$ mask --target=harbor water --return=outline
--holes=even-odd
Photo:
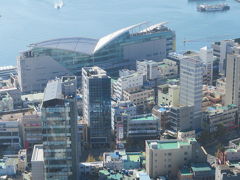
[[[239,21],[240,9],[240,3],[234,0],[208,0],[117,0],[106,0],[102,1],[98,0],[63,0],[64,4],[60,9],[54,8],[54,4],[59,1],[55,0],[0,0],[0,66],[7,65],[16,65],[16,56],[22,51],[26,50],[28,44],[56,38],[67,37],[82,37],[99,38],[118,29],[134,24],[145,21],[152,23],[158,23],[163,21],[167,21],[169,27],[175,30],[177,38],[177,51],[180,52],[186,50],[196,50],[205,45],[210,45],[212,41],[240,37],[240,25]],[[210,3],[212,4],[217,3],[226,3],[231,6],[229,11],[210,13],[201,13],[196,10],[197,5],[204,3]]]

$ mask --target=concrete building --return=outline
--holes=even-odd
[[[177,176],[178,171],[186,165],[193,162],[197,163],[198,162],[205,162],[206,160],[206,155],[203,148],[201,147],[200,146],[194,138],[189,138],[191,139],[179,140],[149,140],[145,141],[146,147],[146,170],[150,177],[152,178],[156,178],[160,176],[165,176],[167,175],[173,178]]]
[[[79,178],[79,169],[78,165],[79,161],[79,157],[77,131],[77,112],[75,94],[76,96],[74,88],[73,91],[74,92],[66,91],[65,82],[60,79],[49,81],[46,87],[44,93],[44,97],[41,109],[41,114],[43,133],[43,142],[44,164],[45,165],[44,170],[45,179],[77,179]],[[72,83],[71,83],[67,83],[67,87],[70,84],[74,85],[74,78]],[[68,90],[72,88],[67,88]]]
[[[216,167],[215,176],[215,180],[239,180],[240,178],[240,170],[239,166],[237,166],[233,164],[228,164],[230,165],[217,165]]]
[[[238,109],[240,108],[240,100],[239,96],[240,90],[239,86],[240,80],[240,45],[235,47],[232,53],[228,53],[227,56],[227,61],[226,80],[226,90],[225,103],[226,105],[233,104],[237,105]]]
[[[219,105],[219,106],[212,107],[208,107],[206,113],[206,117],[203,122],[203,128],[211,132],[212,132],[216,131],[219,125],[223,125],[226,129],[232,129],[238,127],[239,123],[238,118],[238,109],[236,105],[232,105],[224,106]]]
[[[225,75],[226,71],[226,66],[227,54],[231,52],[231,49],[235,44],[234,40],[224,40],[222,41],[213,43],[212,45],[213,51],[213,55],[218,58],[217,59],[219,63],[219,74],[224,75]]]
[[[215,57],[214,59],[213,53],[213,49],[209,49],[206,45],[205,47],[201,48],[199,54],[201,61],[202,59],[203,65],[203,84],[212,85],[213,81],[213,64]]]
[[[34,145],[34,147],[31,160],[32,172],[32,179],[35,180],[35,179],[38,180],[45,180],[44,173],[44,160],[43,145],[41,144],[38,144]]]
[[[14,108],[13,100],[11,96],[10,97],[9,93],[1,93],[0,96],[0,112],[7,111],[12,111]]]
[[[9,97],[11,97],[14,108],[14,109],[18,109],[22,107],[21,91],[17,88],[10,85],[11,86],[7,86],[0,88],[0,94],[7,94],[5,93],[9,94]]]
[[[81,162],[80,165],[80,174],[83,179],[89,179],[92,177],[90,176],[96,177],[98,175],[98,171],[101,169],[103,169],[103,161],[99,161],[95,162]]]
[[[158,69],[158,62],[151,60],[138,60],[137,62],[136,60],[137,72],[138,72],[144,75],[145,76],[144,78],[145,82],[147,80],[153,80],[159,78],[160,78],[160,73]]]
[[[173,131],[177,133],[179,131],[183,131],[195,129],[193,128],[194,114],[194,107],[192,106],[174,106],[176,107],[171,107],[169,111],[168,117],[169,123],[169,130]]]
[[[135,90],[141,88],[143,85],[143,74],[139,73],[140,72],[125,73],[121,72],[121,74],[126,74],[128,75],[123,75],[118,78],[117,81],[114,82],[113,87],[114,94],[112,95],[118,100],[122,100],[122,98],[123,90],[127,90],[127,89],[131,90]]]
[[[20,113],[16,113],[18,114],[10,114],[0,115],[0,145],[2,150],[8,152],[7,154],[11,154],[15,153],[20,149],[21,145],[19,130],[19,125],[18,118],[23,115]]]
[[[158,106],[178,106],[180,102],[179,100],[180,88],[180,87],[176,85],[171,85],[166,84],[158,86]]]
[[[205,180],[203,179],[210,180],[215,180],[215,170],[206,163],[192,163],[189,168],[184,168],[179,171],[178,176],[178,180]]]
[[[89,67],[83,68],[82,73],[83,98],[83,119],[87,122],[89,130],[89,141],[92,146],[109,146],[111,139],[111,77],[107,76],[106,71],[98,67],[94,66],[95,67]]]
[[[196,57],[192,57],[188,58],[182,58],[180,62],[180,104],[186,106],[194,106],[193,112],[194,114],[192,125],[192,129],[197,129],[201,127],[202,115],[201,110],[202,98],[202,94],[203,76],[202,63],[200,59]]]
[[[144,59],[149,58],[159,61],[166,57],[169,52],[175,51],[175,33],[166,26],[165,23],[160,23],[155,25],[149,26],[144,22],[118,30],[99,39],[83,38],[80,37],[76,38],[64,38],[51,40],[33,44],[30,45],[30,49],[20,54],[20,55],[17,59],[18,80],[20,85],[21,91],[25,92],[38,91],[42,91],[49,80],[64,75],[72,75],[81,76],[81,71],[83,67],[98,66],[102,68],[112,75],[117,75],[119,69],[135,67],[135,61],[139,59]]]
[[[137,68],[137,72],[138,72],[145,75],[144,79],[145,81],[148,80],[164,79],[178,74],[178,66],[176,62],[172,60],[168,59],[164,59],[160,62],[159,62],[151,60],[139,60],[136,62]]]
[[[145,159],[144,154],[141,152],[127,152],[123,150],[123,151],[105,152],[103,155],[103,165],[107,168],[111,169],[112,170],[119,170],[119,171],[123,169],[128,170],[135,169],[139,169],[143,168],[143,162]]]
[[[130,101],[119,101],[112,105],[112,128],[114,131],[116,138],[117,141],[120,141],[126,138],[127,136],[127,126],[129,117],[134,116],[137,114],[136,109],[136,105],[134,104]]]
[[[9,79],[12,75],[16,75],[17,74],[17,70],[15,66],[4,66],[0,67],[0,78],[5,79]]]
[[[130,117],[128,121],[127,132],[127,136],[131,138],[146,137],[157,137],[159,134],[160,126],[158,118],[154,116],[151,114],[141,114],[143,115],[138,115]]]
[[[29,162],[30,161],[33,150],[35,144],[41,144],[42,142],[42,125],[41,116],[39,112],[30,112],[32,113],[27,113],[23,115],[23,116],[19,118],[19,129],[20,133],[21,141],[23,148],[27,149],[27,154]]]
[[[126,101],[130,101],[134,103],[137,107],[137,113],[141,113],[140,114],[146,111],[146,112],[151,111],[151,110],[155,103],[155,96],[154,89],[144,88],[139,88],[141,89],[131,91],[129,90],[124,90],[123,93],[123,99]]]
[[[159,131],[161,130],[165,131],[163,130],[169,129],[170,125],[169,116],[170,108],[168,107],[163,107],[165,106],[160,107],[158,106],[154,106],[152,110],[152,114],[158,118],[159,120],[159,124],[160,128]]]

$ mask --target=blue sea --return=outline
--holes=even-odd
[[[54,4],[59,0],[0,0],[0,66],[7,65],[16,65],[16,56],[22,51],[26,50],[29,44],[55,38],[68,37],[82,37],[99,38],[107,34],[124,27],[141,22],[146,21],[150,23],[158,23],[163,21],[167,21],[169,27],[175,30],[177,38],[177,51],[180,52],[186,50],[196,50],[205,45],[210,45],[212,41],[240,37],[240,4],[234,0],[150,0],[63,0],[64,4],[63,8],[58,10],[54,8]],[[205,13],[197,12],[196,8],[197,4],[203,3],[227,3],[231,6],[230,10],[225,12]],[[184,40],[189,40],[192,42],[183,43]]]

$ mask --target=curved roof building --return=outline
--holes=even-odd
[[[161,60],[166,57],[167,53],[175,51],[175,32],[166,27],[165,23],[161,23],[147,27],[147,22],[141,23],[124,28],[105,36],[99,39],[83,38],[78,37],[74,38],[64,38],[45,41],[38,43],[31,44],[29,50],[24,52],[17,58],[17,63],[20,87],[23,92],[38,91],[43,91],[48,80],[57,77],[55,76],[74,75],[81,76],[81,71],[82,67],[93,66],[93,65],[101,67],[111,75],[116,75],[119,69],[134,67],[136,60],[143,59]]]

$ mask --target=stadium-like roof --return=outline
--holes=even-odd
[[[39,43],[31,44],[30,47],[37,47],[50,48],[67,50],[71,51],[80,52],[86,54],[91,54],[95,53],[113,41],[120,36],[129,31],[133,29],[142,25],[147,24],[147,22],[143,22],[138,24],[137,24],[127,27],[121,29],[105,36],[101,38],[98,41],[97,39],[83,38],[78,37],[74,38],[64,38],[45,41]],[[148,31],[163,25],[166,23],[160,23],[155,25],[154,25],[147,28],[140,32]]]
[[[80,52],[86,54],[92,54],[93,51],[98,41],[97,39],[83,38],[76,37],[74,38],[64,38],[51,40],[45,41],[38,43],[32,44],[29,46],[34,47],[51,48],[58,49],[62,49],[72,51]]]

